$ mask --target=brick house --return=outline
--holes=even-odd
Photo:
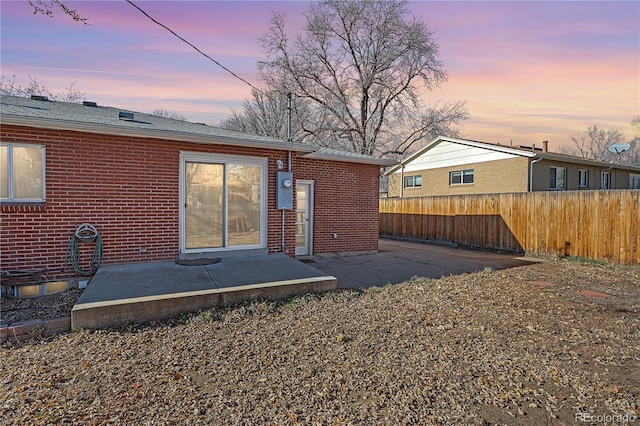
[[[397,163],[371,157],[234,132],[209,126],[97,105],[92,102],[76,104],[7,96],[2,96],[0,122],[0,192],[2,216],[0,239],[2,271],[43,271],[47,279],[63,279],[79,275],[64,261],[70,240],[79,225],[89,223],[99,231],[103,247],[102,264],[114,264],[235,255],[263,254],[283,252],[293,257],[338,252],[370,252],[378,249],[378,187],[380,168]],[[92,256],[82,245],[80,257],[86,260]]]
[[[406,197],[518,192],[560,190],[619,189],[640,188],[640,167],[591,160],[560,154],[548,152],[548,145],[545,141],[542,147],[514,147],[446,137],[438,137],[421,149],[388,170],[385,174],[388,180],[388,197]]]

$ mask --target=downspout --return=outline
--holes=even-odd
[[[399,192],[401,200],[403,197],[404,179],[404,163],[401,168],[401,172],[400,187],[400,192]]]
[[[542,160],[543,159],[542,156],[541,156],[536,159],[535,159],[530,162],[529,173],[529,192],[533,192],[533,164],[538,162]]]

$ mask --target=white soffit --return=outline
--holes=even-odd
[[[404,167],[404,173],[409,172],[422,170],[433,169],[500,160],[515,158],[519,157],[518,155],[471,146],[454,143],[447,141],[442,141],[412,161]],[[401,173],[400,169],[394,173]]]

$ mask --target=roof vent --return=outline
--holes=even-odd
[[[42,101],[48,101],[48,97],[47,96],[39,95],[31,95],[31,100]]]
[[[134,113],[132,112],[124,111],[120,111],[119,114],[119,119],[122,120],[130,121],[134,121]]]
[[[519,148],[524,150],[539,151],[543,151],[543,149],[535,146],[535,144],[532,145],[534,146],[530,146],[520,145]]]
[[[97,103],[92,101],[83,101],[83,105],[85,106],[92,107],[97,107]]]

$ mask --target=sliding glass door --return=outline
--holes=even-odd
[[[183,153],[181,159],[181,252],[196,252],[243,248],[261,248],[266,246],[266,205],[265,194],[266,160],[261,158]]]

